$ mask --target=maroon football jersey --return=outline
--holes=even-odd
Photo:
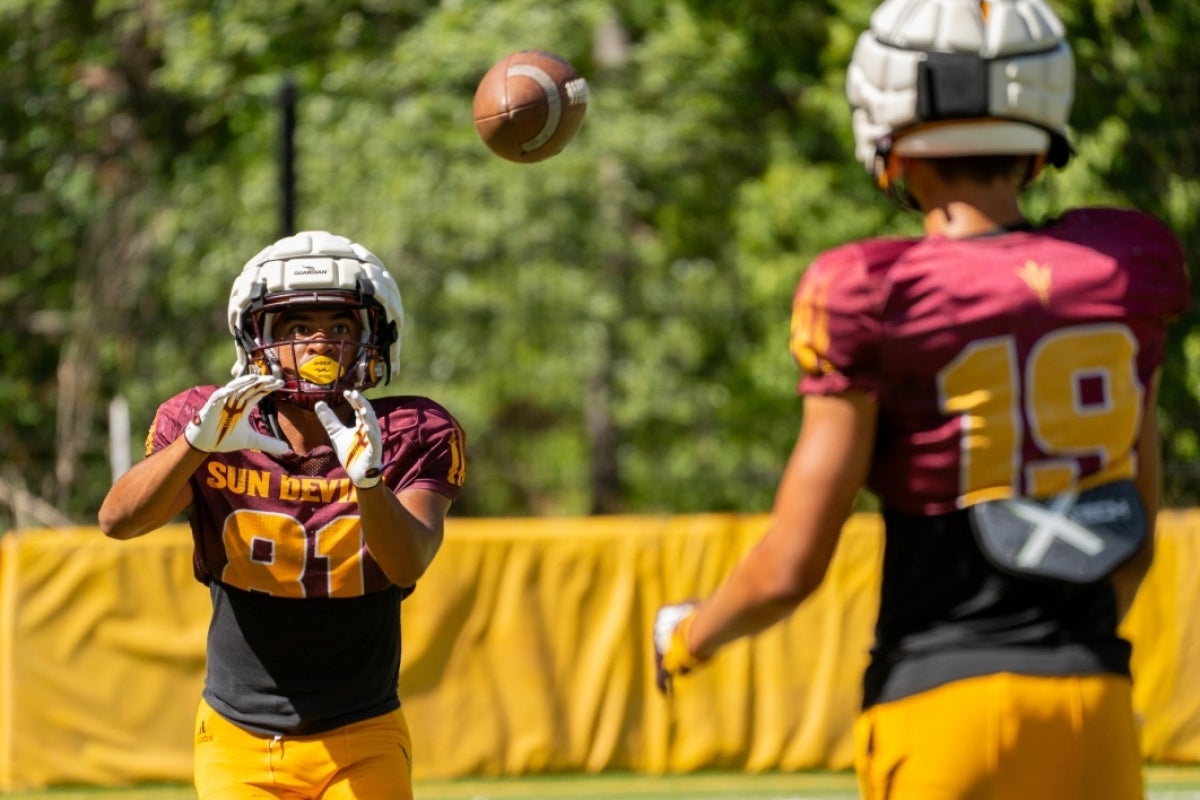
[[[1039,497],[1133,477],[1137,470],[1135,443],[1145,409],[1146,387],[1162,361],[1167,322],[1187,307],[1190,294],[1180,246],[1173,234],[1154,218],[1139,212],[1110,209],[1075,210],[1038,229],[956,240],[939,237],[866,240],[823,253],[804,274],[794,300],[791,350],[802,368],[801,393],[826,394],[857,388],[877,398],[881,412],[869,485],[887,509],[912,514],[942,514],[986,500],[1018,494]]]
[[[277,457],[256,450],[210,454],[190,481],[195,496],[188,513],[193,532],[196,578],[209,585],[214,609],[209,629],[204,698],[215,710],[240,726],[259,733],[305,735],[325,731],[392,711],[399,705],[397,686],[400,655],[400,601],[413,589],[391,585],[366,548],[359,521],[355,490],[330,444],[301,457],[291,452]],[[393,491],[422,487],[456,499],[465,476],[464,435],[455,420],[440,405],[421,397],[390,397],[372,401],[381,429],[384,483]],[[190,389],[161,405],[147,441],[148,452],[158,451],[179,436],[216,387]],[[251,416],[252,427],[268,433],[259,408]]]
[[[331,445],[323,445],[304,456],[289,453],[279,456],[251,450],[211,454],[191,481],[195,497],[190,514],[195,540],[196,579],[206,583],[213,579],[238,588],[279,597],[352,597],[386,588],[387,580],[367,551],[357,516],[356,492]],[[409,488],[426,488],[456,500],[466,474],[462,429],[443,407],[422,397],[389,397],[372,400],[381,430],[385,484],[394,492]],[[160,406],[147,445],[148,452],[159,450],[177,437],[217,387],[207,386],[181,393]],[[257,408],[250,421],[257,431],[268,432]]]

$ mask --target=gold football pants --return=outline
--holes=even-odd
[[[253,800],[273,798],[279,800],[412,800],[410,751],[411,742],[405,719],[400,710],[315,735],[272,737],[249,732],[224,719],[202,700],[195,722],[194,777],[199,800]]]
[[[1143,796],[1142,764],[1128,678],[1110,675],[1070,676],[1030,676],[1002,673],[957,681],[901,700],[879,704],[866,710],[855,726],[856,768],[862,800],[1140,800]]]

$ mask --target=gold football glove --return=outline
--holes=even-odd
[[[695,656],[689,649],[687,643],[691,626],[695,620],[697,604],[693,602],[684,602],[678,604],[663,606],[656,613],[653,631],[656,667],[656,685],[662,694],[670,694],[675,676],[684,675],[701,666],[706,661]]]

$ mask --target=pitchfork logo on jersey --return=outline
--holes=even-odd
[[[1044,265],[1040,265],[1033,261],[1027,261],[1016,273],[1022,279],[1036,295],[1043,306],[1049,306],[1052,281],[1051,267]]]

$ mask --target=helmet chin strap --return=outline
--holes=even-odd
[[[287,441],[287,437],[283,432],[279,424],[275,396],[272,394],[264,398],[259,405],[259,409],[269,429],[274,436],[282,440]]]

